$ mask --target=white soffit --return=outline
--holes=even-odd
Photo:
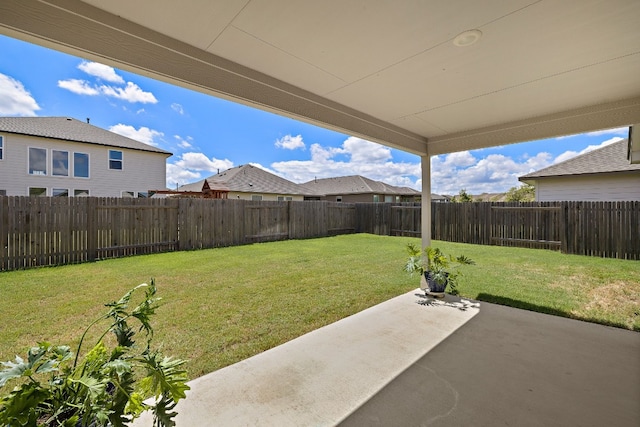
[[[420,154],[437,154],[639,123],[640,117],[640,1],[634,0],[489,0],[481,2],[450,0],[413,2],[329,0],[314,2],[290,0],[135,0],[87,0],[3,0],[0,4],[0,32],[156,78]],[[472,46],[457,47],[452,42],[459,33],[478,28],[483,36]]]

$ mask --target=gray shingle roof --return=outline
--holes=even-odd
[[[625,172],[640,171],[640,164],[631,164],[627,158],[628,141],[625,139],[606,146],[580,155],[565,161],[531,173],[518,177],[522,181],[532,179],[556,176],[562,176]]]
[[[213,176],[206,178],[212,189],[216,188],[225,187],[230,191],[234,192],[275,194],[286,195],[311,195],[314,193],[303,185],[294,183],[257,167],[250,165],[242,165],[237,167],[229,169]],[[201,191],[204,181],[204,179],[197,182],[181,186],[178,191]]]
[[[317,195],[365,194],[366,193],[396,195],[417,195],[422,194],[418,191],[407,187],[398,187],[390,185],[380,181],[376,181],[359,175],[348,176],[318,179],[313,180],[303,184],[310,189]]]
[[[55,139],[78,142],[144,151],[162,153],[170,156],[172,153],[109,131],[76,119],[64,117],[0,117],[0,132],[4,132],[50,138]]]

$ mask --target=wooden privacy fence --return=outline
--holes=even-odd
[[[278,240],[331,236],[355,231],[355,205],[316,201],[300,202],[256,202],[240,200],[184,199],[68,198],[34,197],[0,197],[0,271],[48,265],[61,265],[117,257],[181,250],[200,249]]]
[[[625,259],[640,260],[640,201],[622,202],[582,202],[480,203],[432,203],[432,238],[436,240],[487,245],[498,245],[537,248],[560,249],[563,253]],[[357,232],[401,236],[421,236],[421,209],[419,205],[405,204],[400,205],[386,204],[367,206],[357,204]]]
[[[85,198],[0,197],[0,270],[11,270],[38,266],[70,264],[106,258],[180,250],[200,249],[268,241],[320,237],[357,232],[384,235],[420,237],[421,207],[415,204],[365,203],[352,204],[317,201],[291,202],[259,202],[223,199],[167,198],[161,199]],[[551,202],[543,203],[432,203],[432,237],[437,240],[488,245],[494,244],[512,246],[559,249],[564,253],[640,260],[640,202]]]

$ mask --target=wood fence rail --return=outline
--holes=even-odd
[[[317,201],[293,202],[256,202],[250,201],[177,198],[152,199],[19,197],[0,197],[0,271],[40,266],[70,264],[108,258],[170,251],[200,249],[278,240],[311,238],[358,232],[386,235],[419,237],[421,228],[421,207],[415,204],[361,203],[354,204]],[[540,248],[560,249],[566,253],[640,260],[640,202],[561,202],[555,203],[433,203],[432,208],[432,235],[433,239],[487,245],[494,244]]]
[[[504,202],[446,203],[432,203],[431,224],[432,239],[464,243],[554,249],[571,254],[636,260],[640,260],[640,201],[635,201],[621,202],[552,202],[508,203]],[[357,204],[357,231],[375,234],[417,237],[421,235],[421,209],[419,205],[404,204],[400,205],[382,203],[374,205]]]

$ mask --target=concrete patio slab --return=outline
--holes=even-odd
[[[340,427],[411,426],[597,426],[640,427],[640,333],[481,302],[480,313],[428,353],[384,388],[373,398],[343,421]]]
[[[416,290],[390,300],[253,357],[190,382],[192,389],[178,407],[177,426],[339,426],[343,427],[466,426],[640,426],[640,333],[486,303],[464,301],[448,296],[443,300],[426,299]],[[144,415],[134,426],[151,426],[150,416]]]
[[[335,425],[374,396],[377,392],[479,312],[478,304],[447,296],[445,300],[432,300],[432,305],[428,307],[418,304],[425,301],[418,289],[397,297],[238,363],[191,381],[187,398],[178,404],[177,427],[192,426],[330,426]],[[135,421],[134,426],[151,425],[150,417],[146,415]]]

